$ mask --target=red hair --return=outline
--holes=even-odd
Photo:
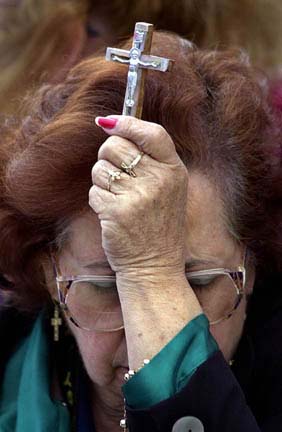
[[[264,87],[256,79],[254,70],[247,64],[245,56],[237,52],[200,51],[187,42],[173,35],[156,32],[153,53],[175,59],[174,71],[161,75],[157,72],[149,72],[146,81],[143,119],[162,124],[174,140],[178,153],[189,169],[197,169],[208,175],[221,191],[229,227],[235,237],[244,242],[254,251],[261,269],[272,263],[274,269],[281,266],[281,230],[281,214],[281,191],[278,186],[274,192],[271,187],[272,162],[269,156],[272,150],[270,144],[276,140],[278,131],[274,127],[266,100]],[[21,308],[31,308],[42,305],[47,293],[39,258],[45,253],[69,221],[88,206],[88,193],[91,186],[91,169],[97,158],[97,151],[107,136],[95,124],[94,117],[121,113],[126,83],[126,66],[106,62],[103,58],[89,58],[74,68],[62,84],[45,86],[34,96],[29,99],[30,115],[17,127],[7,126],[1,143],[2,160],[0,223],[0,273],[12,276],[14,283],[13,300]]]

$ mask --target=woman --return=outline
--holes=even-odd
[[[277,132],[265,100],[265,91],[242,55],[230,52],[203,52],[174,35],[155,34],[153,53],[175,59],[174,71],[166,74],[147,73],[143,120],[120,116],[125,91],[126,67],[91,58],[72,70],[62,85],[44,87],[31,101],[30,116],[17,128],[2,131],[1,218],[1,274],[9,275],[13,285],[2,290],[6,303],[11,306],[2,312],[2,377],[0,405],[0,430],[117,431],[126,426],[132,431],[266,431],[279,429],[281,422],[281,348],[269,351],[269,343],[276,343],[281,334],[280,254],[281,190],[272,190],[272,172],[279,162],[272,157]],[[62,318],[58,316],[58,303],[62,310]],[[234,373],[228,364],[234,360]]]

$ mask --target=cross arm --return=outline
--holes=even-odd
[[[157,70],[163,72],[170,71],[173,65],[173,61],[172,60],[156,56],[143,54],[139,61],[139,67],[153,70]],[[130,52],[126,50],[108,47],[106,53],[106,61],[113,61],[121,63],[129,63],[130,59]]]
[[[146,54],[142,55],[139,64],[141,68],[143,68],[160,71],[163,72],[170,71],[172,68],[173,64],[173,60],[156,56],[150,55],[144,55]]]
[[[129,61],[130,57],[130,52],[127,50],[115,48],[108,47],[106,51],[106,55],[105,57],[107,61],[113,61],[120,62],[120,61],[117,57],[124,59]]]

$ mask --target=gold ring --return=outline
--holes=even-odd
[[[121,171],[118,171],[108,170],[108,191],[110,191],[112,183],[116,180],[122,179],[121,178]]]
[[[130,164],[128,165],[124,162],[121,163],[121,169],[130,176],[132,177],[136,177],[136,173],[135,173],[134,169],[140,161],[142,158],[144,154],[143,152],[140,152]]]

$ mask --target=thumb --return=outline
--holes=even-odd
[[[175,164],[179,163],[179,158],[176,152],[174,143],[169,135],[163,127],[157,124],[145,121],[128,116],[115,116],[101,117],[96,117],[95,121],[97,125],[110,135],[115,135],[124,138],[133,142],[145,153],[157,161],[169,164]]]

